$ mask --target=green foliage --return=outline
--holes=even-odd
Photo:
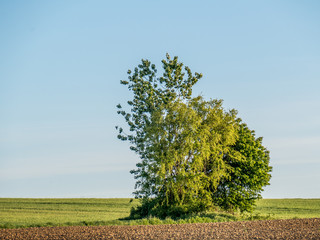
[[[212,186],[216,187],[220,180],[226,173],[227,166],[223,160],[223,155],[229,151],[228,146],[235,142],[234,112],[225,113],[221,106],[221,101],[215,101],[206,102],[200,97],[190,100],[187,104],[179,101],[174,102],[167,105],[165,110],[155,111],[151,116],[151,124],[145,128],[146,133],[146,137],[144,141],[148,157],[143,163],[142,167],[135,171],[136,177],[140,180],[139,185],[141,188],[136,191],[136,195],[143,198],[143,206],[141,209],[144,213],[162,217],[169,216],[178,216],[186,213],[203,211],[212,207],[212,195],[208,186]]]
[[[133,94],[133,99],[128,101],[130,112],[123,110],[121,104],[117,105],[119,114],[123,116],[128,124],[129,133],[125,133],[123,128],[116,127],[119,131],[118,139],[131,142],[131,149],[140,155],[141,161],[136,165],[137,169],[131,171],[136,180],[136,189],[134,193],[136,197],[142,199],[142,205],[132,210],[131,215],[143,217],[152,215],[163,218],[167,216],[179,217],[187,214],[201,212],[219,206],[225,209],[246,211],[250,210],[255,200],[259,198],[262,187],[268,184],[270,177],[269,156],[267,151],[261,144],[261,138],[255,139],[253,131],[249,130],[236,116],[236,110],[225,111],[222,106],[222,100],[215,100],[205,101],[201,96],[192,98],[192,86],[203,76],[197,73],[193,74],[190,69],[179,62],[176,56],[172,61],[169,54],[163,62],[163,73],[161,77],[156,76],[157,72],[156,67],[147,60],[143,60],[134,71],[128,70],[128,81],[121,81]]]
[[[269,153],[266,148],[262,144],[262,138],[255,138],[255,133],[249,129],[245,123],[241,123],[239,118],[238,125],[238,138],[234,145],[232,145],[230,153],[225,155],[224,158],[225,163],[229,166],[228,170],[229,170],[227,177],[221,180],[218,187],[213,189],[214,202],[225,210],[231,210],[238,209],[241,211],[252,211],[255,201],[261,197],[260,193],[262,188],[267,185],[269,185],[269,181],[271,177],[270,173],[272,169],[269,165]]]

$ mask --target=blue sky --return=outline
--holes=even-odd
[[[302,1],[166,1],[128,1],[0,1],[0,197],[131,197],[135,181],[129,172],[139,159],[129,148],[127,143],[119,141],[114,126],[125,122],[116,113],[116,104],[125,102],[131,97],[126,88],[118,82],[127,78],[126,71],[136,66],[144,57],[159,66],[166,53],[177,57],[194,71],[201,72],[204,76],[194,88],[194,96],[201,94],[207,99],[216,98],[223,99],[225,109],[237,108],[240,116],[258,136],[264,136],[264,145],[270,150],[273,169],[271,184],[263,193],[264,198],[320,198],[320,93],[320,2],[316,0]]]

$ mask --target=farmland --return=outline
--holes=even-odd
[[[263,199],[258,201],[256,210],[252,214],[234,215],[222,212],[207,213],[191,216],[178,220],[168,219],[162,220],[153,218],[138,220],[121,220],[129,215],[130,208],[139,204],[137,200],[123,199],[48,199],[10,198],[0,198],[0,228],[11,228],[41,226],[75,226],[98,225],[135,225],[158,224],[192,223],[199,222],[220,222],[244,220],[265,219],[283,219],[306,218],[320,218],[320,199]]]

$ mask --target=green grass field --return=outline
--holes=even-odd
[[[110,224],[114,221],[120,218],[127,217],[132,206],[134,206],[139,202],[135,201],[129,204],[129,199],[42,199],[20,198],[0,198],[0,227],[17,227],[40,226],[72,225],[86,224],[84,222],[105,222]]]
[[[320,199],[262,199],[257,202],[257,206],[254,214],[268,215],[270,214],[272,218],[281,219],[305,218],[320,218]]]
[[[240,215],[234,215],[221,212],[215,213],[209,213],[191,216],[187,218],[178,220],[167,219],[163,220],[153,218],[138,220],[118,220],[128,216],[132,206],[136,206],[138,203],[137,199],[130,203],[130,199],[34,199],[12,198],[0,198],[0,227],[5,228],[9,228],[39,226],[54,226],[77,225],[119,225],[152,224],[208,222],[244,220],[263,219],[277,219],[300,218],[320,218],[320,199],[265,199],[257,201],[257,208],[252,214]]]

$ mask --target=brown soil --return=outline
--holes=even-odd
[[[124,226],[98,226],[48,227],[17,229],[0,229],[0,239],[65,239],[75,239],[79,240],[84,239],[300,239],[320,239],[320,217],[313,219],[276,220],[260,221],[247,221],[239,222],[188,224],[174,225]]]

